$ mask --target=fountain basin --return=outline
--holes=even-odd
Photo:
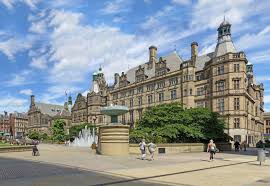
[[[101,113],[105,115],[112,116],[116,116],[124,114],[128,112],[128,107],[119,105],[112,105],[114,106],[109,106],[101,108]]]
[[[111,116],[111,123],[118,123],[117,115],[118,116],[124,114],[128,112],[128,107],[120,105],[113,105],[109,106],[101,108],[101,113],[105,115]]]

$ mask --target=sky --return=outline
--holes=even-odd
[[[257,82],[263,83],[265,90],[265,110],[270,112],[270,67],[269,63],[270,53],[270,0],[264,0],[135,0],[0,0],[0,112],[27,111],[29,107],[30,95],[35,94],[36,101],[63,105],[66,99],[65,92],[69,94],[75,99],[78,93],[86,94],[91,88],[91,74],[101,66],[109,84],[113,82],[114,73],[120,73],[147,61],[148,57],[148,46],[155,45],[158,49],[158,56],[165,55],[175,50],[184,59],[190,59],[190,44],[194,41],[199,43],[199,55],[214,51],[217,39],[217,28],[225,17],[232,25],[232,37],[237,51],[244,51],[249,62],[253,64]]]

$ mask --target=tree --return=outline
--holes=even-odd
[[[39,132],[35,131],[30,131],[28,135],[29,138],[35,140],[40,140],[41,139],[40,134]]]
[[[206,141],[210,139],[216,139],[224,135],[224,121],[218,118],[218,114],[212,112],[208,109],[204,108],[197,108],[185,109],[181,104],[177,103],[172,103],[168,104],[164,104],[152,107],[144,113],[142,119],[137,123],[137,127],[131,131],[130,136],[130,142],[138,142],[141,138],[145,138],[147,141],[151,140],[156,142],[167,142],[171,143],[180,142],[202,142]]]
[[[53,124],[52,129],[51,127],[52,133],[52,137],[53,141],[61,142],[65,141],[65,133],[64,131],[65,121],[61,120],[62,119],[58,119],[54,121]]]

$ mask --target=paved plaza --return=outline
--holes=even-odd
[[[1,185],[159,185],[180,185],[199,186],[203,185],[208,186],[215,185],[240,185],[251,186],[255,185],[262,186],[270,185],[270,160],[264,163],[261,167],[256,160],[256,150],[250,151],[245,155],[233,153],[218,153],[214,162],[208,162],[208,153],[185,153],[170,155],[157,155],[154,161],[140,160],[138,155],[132,155],[120,157],[113,157],[96,155],[94,152],[87,148],[82,148],[68,147],[60,145],[54,145],[40,144],[39,148],[41,156],[32,157],[31,152],[0,153],[0,181]]]

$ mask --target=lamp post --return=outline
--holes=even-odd
[[[93,139],[92,148],[92,149],[96,149],[96,142],[95,137],[96,139],[95,135],[95,131],[96,125],[95,123],[97,118],[95,114],[92,118],[94,122],[94,126],[92,130]]]

